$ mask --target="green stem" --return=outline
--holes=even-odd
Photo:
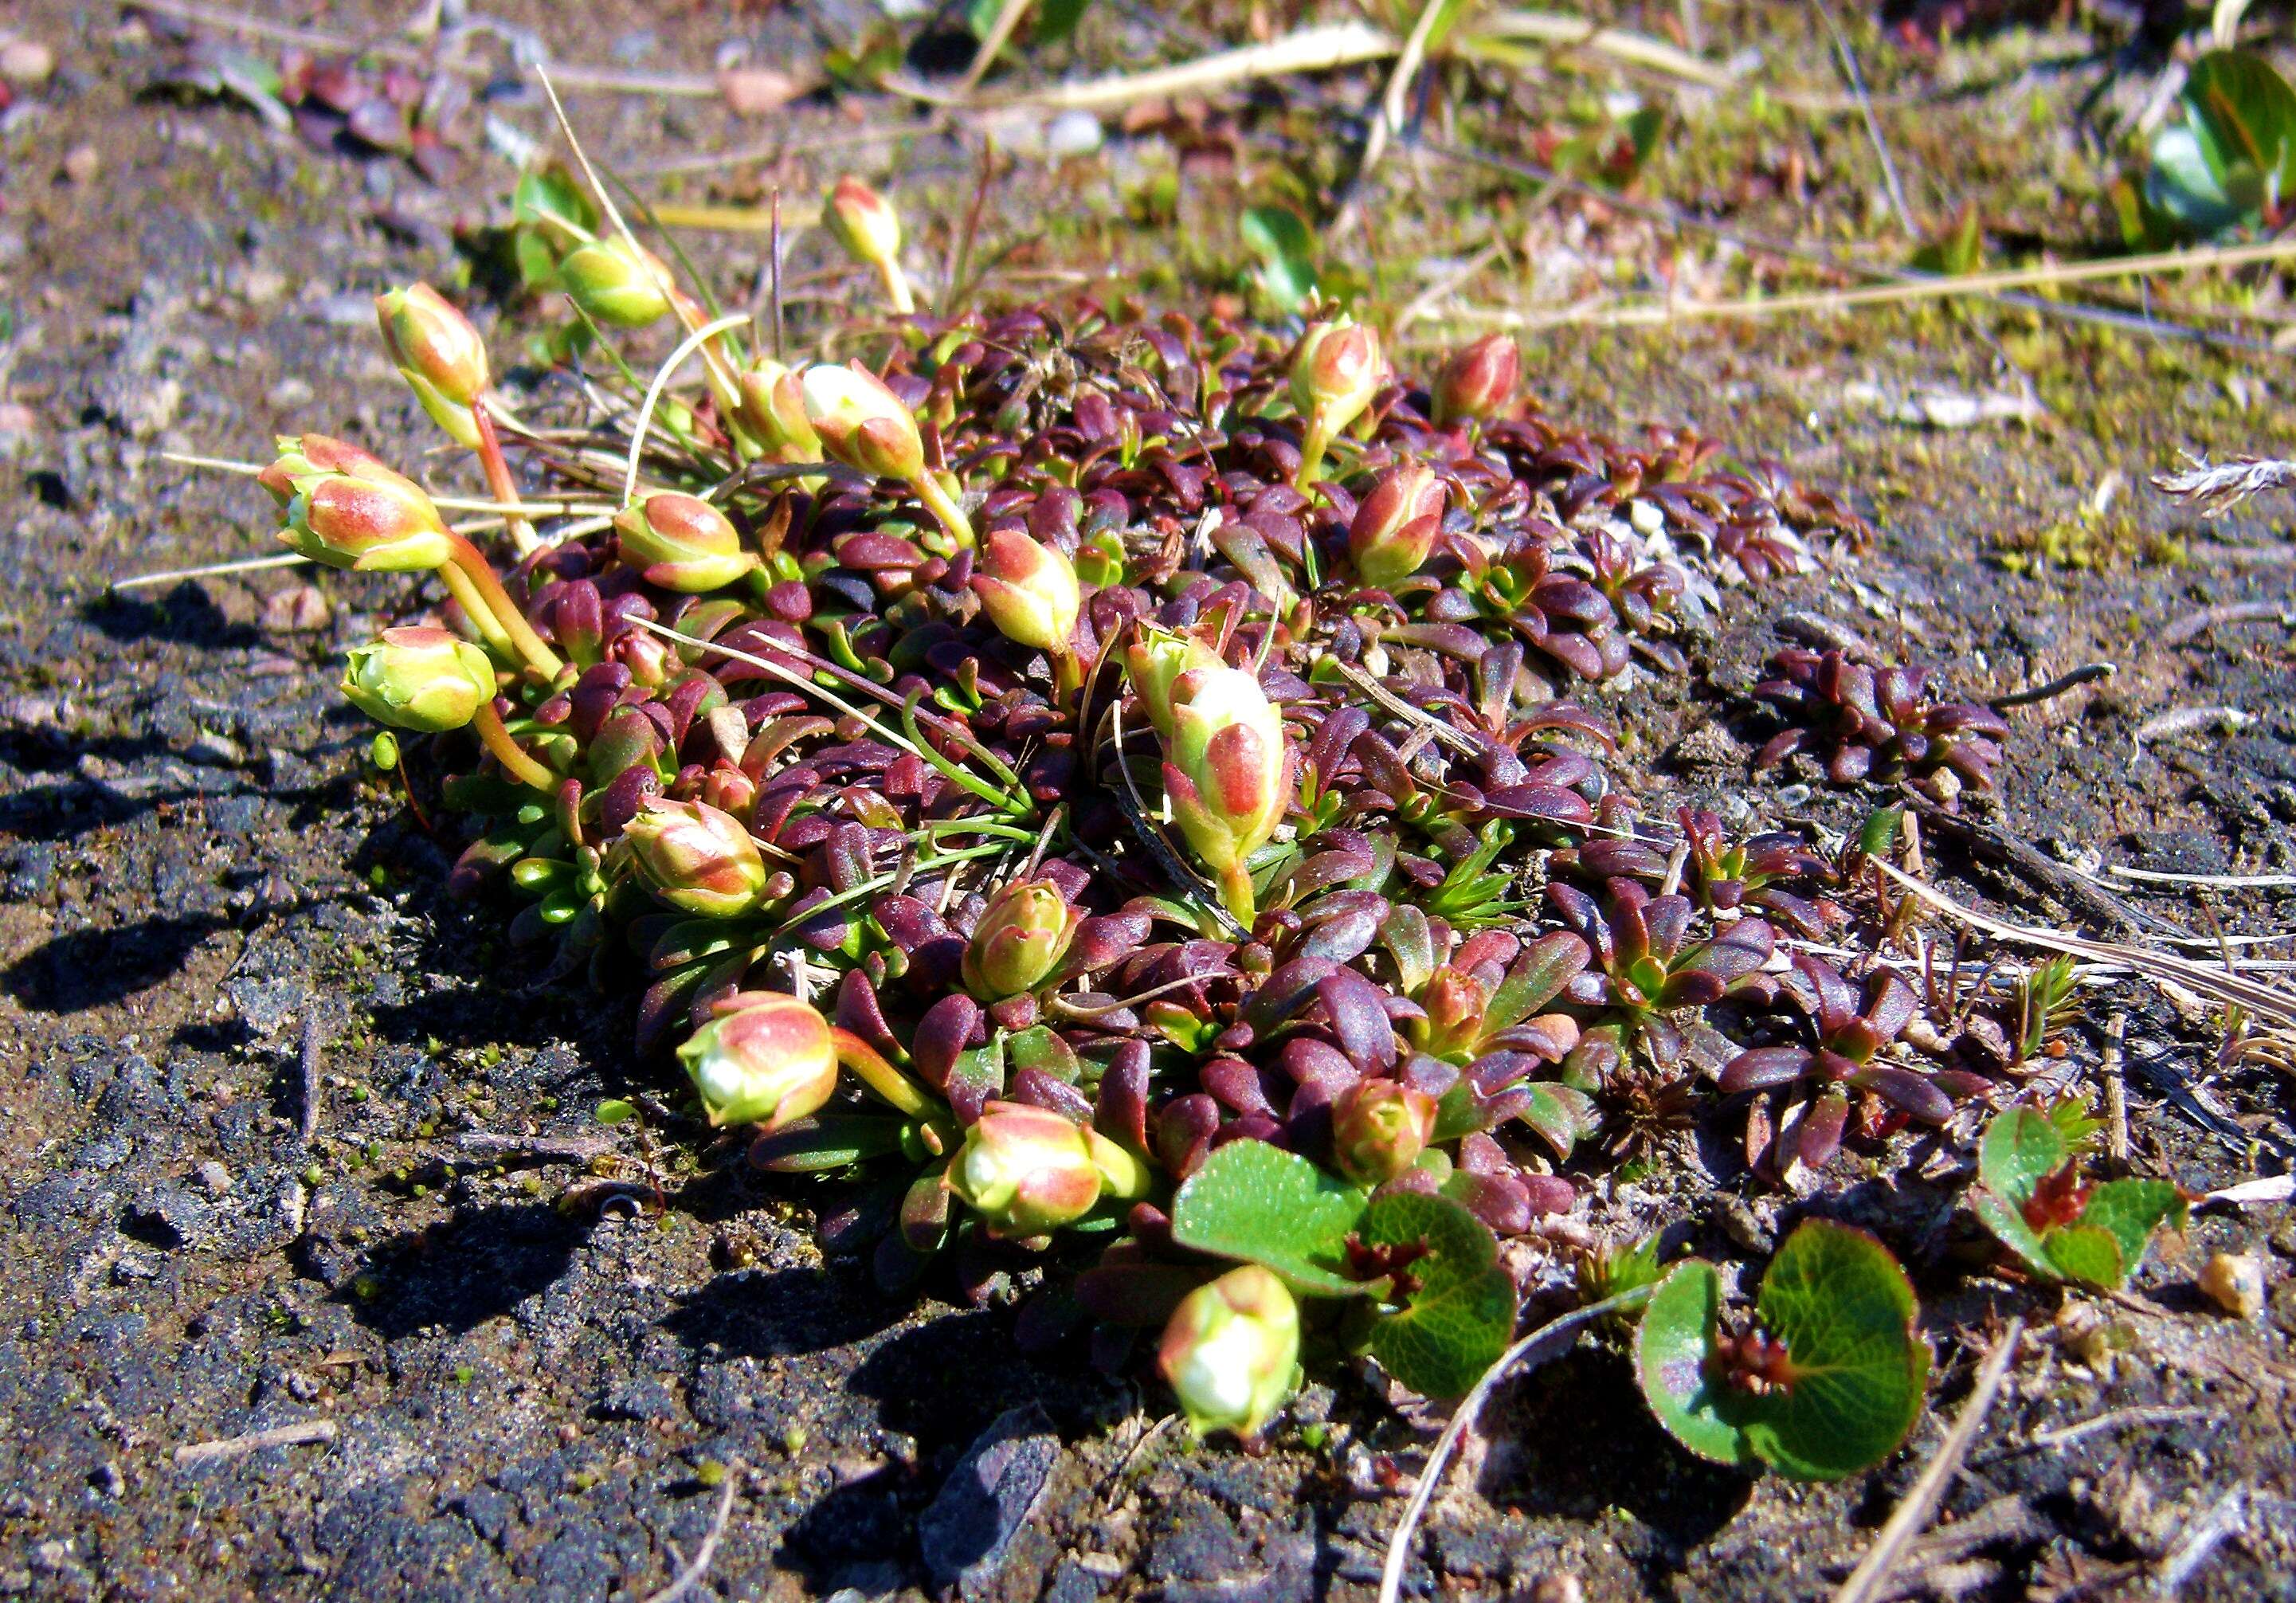
[[[1321,473],[1324,456],[1334,434],[1319,412],[1308,417],[1301,445],[1301,460],[1294,479],[1294,488],[1305,495]]]
[[[458,569],[480,597],[483,606],[491,611],[519,656],[546,682],[554,680],[565,666],[561,657],[539,637],[482,555],[465,538],[451,535],[453,552],[448,563]]]
[[[889,298],[897,315],[906,316],[914,314],[915,308],[914,298],[906,275],[898,261],[889,259],[883,264],[882,275]]]
[[[561,777],[527,753],[512,738],[490,702],[481,705],[473,717],[472,725],[484,745],[515,779],[554,797]]]
[[[895,1067],[862,1040],[842,1027],[832,1027],[832,1032],[840,1065],[853,1073],[872,1093],[898,1112],[922,1123],[936,1125],[944,1122],[945,1107],[938,1106],[921,1087]]]
[[[928,469],[910,481],[911,486],[927,508],[962,549],[975,545],[975,538],[969,519],[957,503]]]
[[[489,605],[459,567],[449,562],[438,570],[439,577],[492,653],[504,660],[515,660],[519,654],[512,640]]]
[[[1057,708],[1072,710],[1070,705],[1081,692],[1084,682],[1083,666],[1078,654],[1072,650],[1061,650],[1051,654],[1054,674],[1054,703]]]

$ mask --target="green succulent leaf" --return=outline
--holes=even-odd
[[[1693,1452],[1742,1467],[1758,1461],[1797,1479],[1836,1479],[1877,1464],[1901,1443],[1920,1411],[1930,1354],[1914,1330],[1916,1306],[1910,1283],[1888,1251],[1867,1234],[1831,1221],[1812,1219],[1794,1230],[1774,1258],[1757,1297],[1756,1315],[1763,1329],[1785,1344],[1789,1368],[1787,1383],[1759,1395],[1740,1390],[1714,1373],[1713,1358],[1721,1308],[1720,1279],[1710,1265],[1691,1260],[1670,1273],[1655,1292],[1636,1336],[1636,1366],[1643,1390],[1661,1424]]]
[[[1513,1282],[1496,1262],[1496,1240],[1488,1227],[1454,1201],[1415,1192],[1388,1192],[1374,1198],[1363,1215],[1356,1234],[1365,1245],[1426,1245],[1430,1252],[1410,1264],[1407,1272],[1419,1282],[1400,1307],[1382,1315],[1370,1334],[1370,1351],[1397,1380],[1423,1395],[1442,1398],[1463,1396],[1506,1349],[1518,1311]]]
[[[1366,1213],[1365,1196],[1304,1158],[1258,1140],[1242,1139],[1219,1147],[1177,1190],[1172,1210],[1172,1236],[1177,1245],[1216,1256],[1261,1263],[1304,1295],[1358,1296],[1376,1288],[1343,1273],[1346,1241]]]
[[[1255,277],[1260,288],[1280,310],[1291,311],[1313,294],[1316,288],[1316,241],[1308,223],[1291,207],[1273,205],[1247,208],[1239,226],[1244,243],[1260,260]]]

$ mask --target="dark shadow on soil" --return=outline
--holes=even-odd
[[[714,1350],[719,1356],[767,1358],[806,1354],[869,1339],[906,1318],[907,1311],[858,1278],[817,1269],[739,1270],[719,1275],[693,1293],[662,1322],[690,1351]]]
[[[233,923],[218,915],[183,918],[157,918],[117,929],[81,930],[54,937],[0,972],[0,989],[29,1010],[65,1015],[110,1004],[159,983],[179,972],[203,941]]]
[[[1621,1352],[1583,1349],[1555,1360],[1502,1391],[1489,1412],[1495,1446],[1480,1489],[1491,1501],[1531,1514],[1593,1520],[1612,1507],[1633,1514],[1632,1540],[1621,1539],[1621,1547],[1654,1591],[1663,1594],[1693,1550],[1718,1533],[1748,1505],[1755,1478],[1696,1459],[1672,1442],[1643,1403],[1630,1363]]]
[[[253,624],[233,622],[197,583],[187,582],[176,586],[157,601],[111,593],[82,607],[82,619],[114,640],[126,644],[157,641],[215,649],[267,645],[267,637]]]
[[[393,1238],[369,1255],[369,1272],[345,1295],[358,1322],[393,1340],[435,1325],[459,1335],[510,1311],[517,1303],[558,1280],[588,1232],[587,1221],[566,1216],[546,1204],[530,1203],[472,1209],[422,1231]],[[380,1288],[370,1299],[359,1295],[357,1287],[365,1281]]]

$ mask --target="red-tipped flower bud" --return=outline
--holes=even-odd
[[[1143,623],[1125,652],[1126,673],[1144,710],[1159,736],[1168,740],[1172,726],[1171,702],[1175,685],[1185,672],[1193,669],[1221,667],[1222,660],[1213,649],[1194,637],[1178,634],[1155,625]]]
[[[1439,423],[1463,419],[1487,420],[1502,414],[1513,402],[1520,382],[1521,358],[1519,348],[1509,335],[1495,332],[1462,349],[1447,360],[1432,388],[1434,419]]]
[[[767,460],[780,463],[818,462],[822,457],[822,443],[806,413],[801,381],[796,371],[767,357],[740,375],[738,382],[739,402],[734,419],[758,444]]]
[[[1182,1301],[1168,1323],[1159,1349],[1158,1365],[1198,1435],[1226,1428],[1247,1439],[1255,1439],[1299,1387],[1300,1320],[1297,1304],[1285,1283],[1265,1267],[1248,1263],[1193,1291]]]
[[[1335,321],[1311,325],[1300,342],[1291,376],[1293,401],[1300,414],[1330,435],[1346,428],[1364,411],[1379,388],[1384,371],[1376,332],[1343,316]]]
[[[1080,605],[1079,584],[1073,566],[1062,552],[1015,530],[991,530],[981,542],[979,568],[970,581],[988,619],[1004,636],[1023,645],[1056,654],[1070,652]]]
[[[963,1148],[947,1171],[948,1188],[982,1217],[991,1237],[1021,1238],[1042,1235],[1084,1216],[1100,1199],[1103,1172],[1088,1132],[1061,1114],[1031,1105],[992,1100],[967,1132]]]
[[[373,456],[344,441],[317,433],[275,436],[275,461],[257,475],[257,481],[283,509],[296,496],[295,480],[336,473],[381,481],[409,482]]]
[[[1359,1185],[1374,1187],[1384,1184],[1414,1165],[1424,1151],[1434,1130],[1437,1109],[1436,1100],[1421,1091],[1390,1079],[1361,1079],[1342,1094],[1333,1108],[1333,1153],[1341,1172]]]
[[[660,260],[646,249],[616,234],[587,243],[569,253],[559,264],[560,279],[572,300],[593,321],[611,326],[635,328],[648,325],[671,311],[672,275]]]
[[[353,647],[347,653],[347,670],[340,687],[348,699],[377,720],[398,728],[435,733],[463,728],[496,691],[493,663],[480,647],[442,629],[414,627],[386,629],[378,641]]]
[[[1250,855],[1270,839],[1286,808],[1290,775],[1281,717],[1251,672],[1223,667],[1188,669],[1175,683],[1171,698],[1172,730],[1166,744],[1165,785],[1173,814],[1199,858],[1218,875],[1229,910],[1248,926],[1254,915],[1253,892],[1245,865]]]
[[[484,341],[467,317],[425,283],[376,297],[375,306],[381,331],[391,360],[430,417],[460,444],[476,449],[480,439],[472,407],[489,384],[489,362]]]
[[[1426,559],[1441,529],[1446,497],[1445,485],[1424,463],[1407,460],[1390,469],[1359,504],[1349,537],[1349,552],[1358,575],[1370,586],[1387,587],[1412,575]]]
[[[1031,991],[1056,973],[1083,917],[1050,880],[1039,880],[1009,884],[992,894],[980,917],[961,963],[962,976],[966,988],[980,1001],[994,1002]]]
[[[816,1112],[830,1099],[837,1088],[839,1063],[831,1027],[820,1013],[794,997],[776,992],[736,992],[714,1003],[711,1016],[676,1053],[699,1093],[711,1125],[757,1124],[770,1131]]]
[[[308,558],[332,567],[374,571],[421,571],[437,569],[453,555],[453,541],[430,497],[419,486],[362,452],[321,436],[281,439],[281,454],[262,477],[275,496],[283,483],[288,491],[283,541]]]
[[[624,831],[641,873],[660,900],[681,910],[705,917],[732,917],[751,911],[761,903],[769,875],[756,844],[738,818],[705,804],[647,798]]]
[[[914,481],[925,473],[922,437],[914,414],[881,381],[857,363],[849,366],[816,365],[805,370],[800,383],[805,413],[827,455],[869,475]]]
[[[882,271],[889,263],[897,263],[903,236],[898,213],[884,197],[860,179],[849,176],[842,177],[824,199],[824,222],[841,247],[859,263]]]
[[[723,512],[710,503],[684,493],[662,492],[621,512],[614,520],[623,561],[641,570],[647,582],[679,592],[700,594],[734,583],[757,564],[755,555],[742,549],[740,534]]]

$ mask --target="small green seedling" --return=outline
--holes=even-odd
[[[2038,1276],[2110,1290],[2120,1287],[2141,1260],[2152,1234],[2164,1221],[2183,1226],[2187,1207],[2180,1188],[2169,1181],[2127,1179],[2093,1183],[2081,1174],[2078,1150],[2085,1133],[2074,1121],[2031,1108],[2011,1108],[1994,1119],[1986,1130],[1980,1151],[1979,1185],[1971,1193],[1972,1204],[1983,1224]]]
[[[1513,1281],[1498,1264],[1496,1237],[1467,1210],[1447,1197],[1417,1191],[1388,1190],[1374,1196],[1341,1181],[1303,1157],[1256,1140],[1237,1140],[1219,1149],[1179,1188],[1172,1210],[1172,1238],[1182,1246],[1218,1256],[1262,1264],[1302,1296],[1371,1300],[1378,1311],[1370,1318],[1366,1348],[1403,1385],[1429,1397],[1462,1396],[1502,1353],[1513,1334],[1517,1305]]]
[[[1751,1324],[1734,1333],[1725,1326],[1721,1279],[1712,1264],[1695,1259],[1680,1263],[1660,1283],[1644,1314],[1636,1342],[1636,1367],[1645,1398],[1666,1429],[1694,1454],[1747,1469],[1762,1465],[1800,1479],[1837,1479],[1875,1465],[1902,1443],[1920,1412],[1930,1354],[1914,1329],[1917,1306],[1910,1283],[1889,1251],[1862,1230],[1813,1219],[1801,1224],[1778,1250],[1762,1281]]]

